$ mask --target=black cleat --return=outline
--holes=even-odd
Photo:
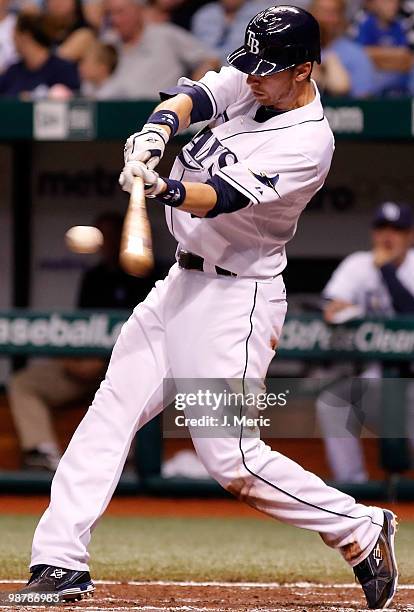
[[[33,594],[37,593],[50,594],[57,594],[59,597],[59,601],[77,601],[92,596],[94,591],[94,586],[89,573],[90,572],[73,570],[45,565],[36,565],[31,568],[32,575],[26,586],[18,592],[21,594]]]
[[[394,541],[397,525],[396,517],[390,510],[384,510],[384,523],[377,542],[368,557],[353,568],[356,577],[362,586],[368,605],[369,609],[383,609],[388,607],[392,601],[397,590],[398,576],[398,570],[395,556]]]

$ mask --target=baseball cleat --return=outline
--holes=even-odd
[[[373,549],[366,559],[353,568],[356,578],[360,582],[370,609],[383,609],[388,607],[392,601],[397,590],[398,576],[398,570],[395,555],[394,540],[397,527],[397,523],[396,516],[390,510],[384,510],[384,523],[378,539]]]
[[[45,565],[38,565],[31,567],[32,575],[27,584],[23,589],[18,592],[21,594],[38,593],[59,595],[59,601],[77,601],[92,596],[95,588],[91,579],[89,572],[73,570]]]

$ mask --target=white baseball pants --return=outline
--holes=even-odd
[[[182,270],[175,264],[165,280],[158,282],[145,301],[137,307],[125,325],[115,346],[105,379],[102,383],[89,410],[74,435],[60,463],[52,484],[50,505],[41,519],[34,536],[31,565],[46,564],[77,570],[87,570],[89,557],[87,549],[94,526],[107,507],[118,481],[132,440],[137,430],[163,409],[163,378],[264,378],[274,353],[272,349],[280,335],[287,307],[282,276],[266,282]],[[357,504],[354,499],[328,486],[320,479],[255,438],[242,439],[242,453],[237,438],[194,438],[196,451],[209,472],[224,487],[258,509],[286,523],[317,531],[328,545],[338,549],[352,566],[369,554],[377,539],[383,523],[382,509]]]

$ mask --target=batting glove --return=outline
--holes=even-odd
[[[124,158],[125,164],[132,162],[143,162],[151,171],[155,168],[163,156],[168,139],[167,133],[163,128],[156,124],[149,123],[144,125],[142,131],[135,133],[127,139],[124,149]]]
[[[166,187],[166,184],[156,171],[149,169],[143,162],[127,162],[119,178],[119,182],[123,190],[131,194],[134,177],[138,177],[142,178],[144,182],[145,194],[148,197],[155,197],[164,191]]]

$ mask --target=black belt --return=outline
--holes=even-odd
[[[204,271],[204,258],[189,252],[183,251],[179,251],[178,256],[178,263],[181,268],[189,270],[193,270]],[[218,266],[214,266],[215,271],[218,275],[235,277],[238,275]]]

